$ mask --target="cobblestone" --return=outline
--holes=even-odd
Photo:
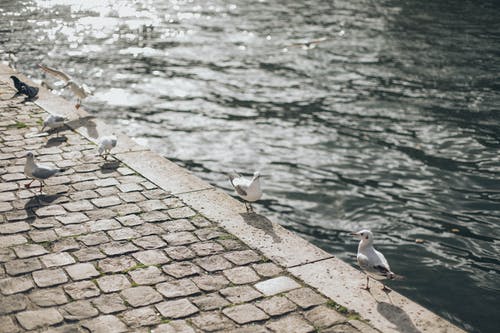
[[[357,331],[344,316],[325,305],[326,298],[289,277],[284,270],[205,217],[168,191],[159,187],[111,155],[106,163],[96,155],[95,145],[69,127],[63,133],[67,139],[56,146],[46,147],[50,137],[27,137],[46,113],[36,105],[30,103],[22,104],[10,99],[12,89],[0,80],[0,110],[2,114],[0,125],[0,179],[0,260],[0,332],[139,332],[170,333],[233,332],[308,332],[316,326],[325,332],[339,328],[351,333]],[[40,162],[69,168],[64,174],[47,180],[47,195],[38,196],[37,189],[25,189],[24,163],[25,149],[32,149]],[[17,121],[27,122],[27,128],[11,128]],[[118,165],[110,168],[110,161]]]

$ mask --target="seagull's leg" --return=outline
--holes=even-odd
[[[40,193],[42,193],[43,183],[40,179],[39,183],[40,181]]]
[[[30,183],[25,184],[25,188],[29,188],[31,185],[35,180],[34,178]]]
[[[77,104],[75,106],[76,109],[79,109],[81,105],[81,100],[79,97],[77,100]]]
[[[370,290],[369,283],[369,278],[367,274],[366,277],[366,287],[362,287],[362,289],[366,290]]]
[[[245,205],[247,213],[250,212],[249,205],[248,207],[248,202],[245,201]]]
[[[249,203],[250,211],[250,212],[254,212],[254,211],[253,207],[251,203]]]

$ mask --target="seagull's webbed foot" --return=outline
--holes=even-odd
[[[35,181],[33,179],[32,181],[24,185],[26,189],[27,188],[30,188],[31,184]]]
[[[392,289],[388,288],[384,285],[383,284],[383,288],[381,290],[386,293],[388,293],[392,292]]]

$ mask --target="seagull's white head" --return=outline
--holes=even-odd
[[[361,239],[361,240],[368,241],[373,241],[373,235],[371,231],[369,230],[363,229],[365,230],[360,230],[362,231],[352,233],[352,235],[353,235]]]
[[[34,156],[33,152],[29,151],[28,150],[26,157],[32,159],[34,158]]]
[[[255,179],[259,179],[261,176],[259,171],[255,171],[254,174],[253,178]]]

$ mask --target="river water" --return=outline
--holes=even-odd
[[[39,62],[63,69],[94,88],[94,95],[84,102],[85,108],[130,136],[190,170],[202,178],[230,192],[229,184],[223,173],[233,169],[249,173],[261,169],[265,196],[256,209],[335,255],[354,265],[357,244],[348,232],[368,228],[374,232],[378,249],[385,253],[393,269],[407,279],[390,283],[391,287],[469,331],[474,332],[498,332],[500,300],[500,154],[500,4],[494,1],[338,0],[333,1],[153,0],[0,0],[0,56],[3,61],[14,61],[18,70],[37,80],[47,80],[35,66]]]

